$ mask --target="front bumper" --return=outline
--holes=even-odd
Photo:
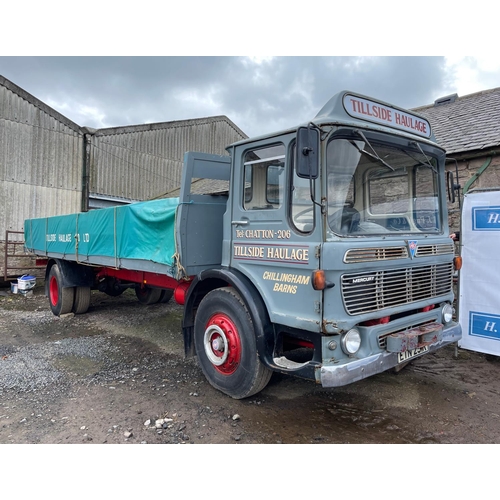
[[[339,364],[323,365],[316,370],[316,379],[324,388],[333,387],[339,387],[344,386],[395,367],[399,364],[398,353],[393,353],[385,351],[363,359],[351,361],[344,364]],[[433,344],[429,345],[429,349],[425,354],[436,351],[441,348],[449,344],[457,342],[461,339],[462,332],[460,324],[450,327],[443,331],[443,335],[440,341]]]

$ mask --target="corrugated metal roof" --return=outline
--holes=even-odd
[[[170,121],[136,125],[114,127],[99,129],[96,133],[96,135],[111,135],[132,133],[137,132],[141,132],[188,127],[205,123],[224,122],[232,128],[233,128],[236,133],[243,138],[249,137],[225,115],[217,115],[219,116],[214,116],[191,119]]]
[[[46,115],[53,118],[58,122],[66,126],[76,132],[81,133],[83,129],[78,125],[60,113],[27,92],[23,89],[1,75],[0,76],[0,86],[11,91],[12,95],[15,95],[28,102],[32,107],[37,108]],[[15,98],[10,100],[10,106],[8,100],[4,99],[0,100],[1,111],[0,118],[9,118],[16,121],[29,123],[28,115],[33,111],[26,107],[20,107],[15,104],[19,102]]]
[[[446,96],[450,99],[443,99],[446,103],[429,105],[412,109],[421,114],[429,120],[433,129],[438,143],[446,149],[447,154],[463,153],[500,146],[500,87],[452,99],[455,96]]]
[[[194,179],[191,185],[191,194],[196,194],[227,195],[229,191],[229,181],[200,178],[201,179]],[[165,193],[163,197],[171,198],[180,196],[180,187],[178,187]]]
[[[223,155],[227,154],[226,147],[233,142],[247,137],[238,127],[225,116],[215,116],[202,118],[104,129],[97,130],[92,138],[93,159],[91,163],[90,182],[90,193],[136,200],[145,200],[163,196],[180,186],[184,152],[193,151]]]

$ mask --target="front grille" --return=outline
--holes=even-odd
[[[386,260],[391,260],[407,258],[409,255],[406,247],[395,246],[397,247],[381,247],[365,248],[351,249],[347,250],[344,256],[344,262],[348,264],[364,262],[372,262]],[[419,244],[414,257],[421,257],[442,255],[454,253],[454,245],[451,241],[450,243],[434,244]]]
[[[342,295],[345,307],[349,314],[354,315],[377,311],[391,307],[408,304],[445,295],[451,292],[453,284],[453,263],[442,264],[398,269],[346,274],[341,277]]]
[[[418,245],[416,253],[416,257],[421,257],[454,253],[454,243],[447,243],[445,244],[436,244],[422,245]]]
[[[400,259],[409,257],[406,247],[396,247],[378,248],[374,248],[367,248],[351,249],[346,252],[344,258],[344,263],[349,263],[370,262],[374,261]]]

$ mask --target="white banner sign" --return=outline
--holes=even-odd
[[[471,350],[488,354],[500,355],[500,233],[500,191],[470,193],[465,196],[462,212],[462,226],[460,238],[462,247],[463,268],[460,272],[459,320],[462,326],[462,338],[458,346]]]
[[[345,94],[343,98],[343,104],[347,113],[353,117],[366,120],[422,136],[428,138],[431,136],[431,127],[429,122],[424,118],[383,104],[377,101],[374,101],[349,94]]]

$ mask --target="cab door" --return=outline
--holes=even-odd
[[[282,138],[240,145],[233,151],[235,166],[232,182],[232,203],[230,265],[248,276],[260,292],[266,304],[272,322],[311,331],[320,331],[322,295],[311,287],[312,272],[319,267],[319,251],[321,236],[318,208],[311,202],[309,180],[301,179],[294,173],[294,151],[295,135],[289,135]]]

